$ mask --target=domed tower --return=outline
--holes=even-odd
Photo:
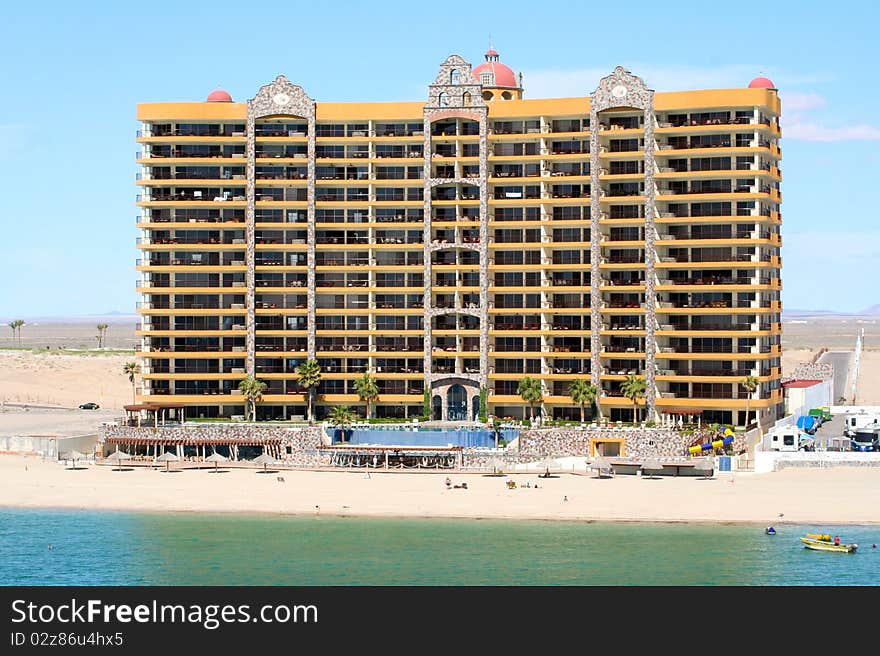
[[[485,62],[473,69],[472,73],[483,88],[483,98],[487,101],[500,100],[521,99],[523,93],[521,73],[517,76],[512,69],[500,61],[498,52],[491,47],[485,54]]]

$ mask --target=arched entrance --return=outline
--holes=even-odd
[[[447,394],[447,420],[452,421],[463,421],[467,420],[467,393],[464,387],[460,384],[454,384],[449,387]]]
[[[432,399],[432,414],[434,420],[442,420],[442,400],[440,395],[434,395]]]

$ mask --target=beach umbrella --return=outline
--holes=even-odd
[[[561,468],[561,463],[552,457],[548,456],[543,462],[545,469],[545,474],[549,475],[550,469],[557,469]]]
[[[112,464],[121,465],[121,463],[125,461],[130,460],[132,456],[124,452],[117,450],[106,458],[105,460]],[[122,467],[117,467],[112,470],[115,471],[122,471]]]
[[[72,461],[72,469],[77,469],[76,465],[76,461],[81,459],[85,459],[87,456],[75,450],[69,452],[62,455],[63,459]]]
[[[267,472],[267,466],[271,465],[274,466],[280,463],[273,457],[265,453],[264,453],[250,461],[259,465],[263,465],[263,473]]]
[[[214,462],[215,466],[213,473],[218,473],[218,466],[220,462],[224,462],[228,460],[228,458],[214,451],[211,455],[204,459],[207,462]]]
[[[713,455],[703,459],[701,463],[697,464],[695,468],[697,471],[701,471],[703,474],[702,479],[711,479],[714,472],[714,459]]]
[[[606,470],[610,468],[609,461],[603,456],[596,456],[593,460],[590,466],[591,469],[596,469],[598,478],[602,478],[602,469]]]
[[[654,474],[655,471],[659,471],[662,469],[662,465],[659,459],[655,458],[647,459],[642,466],[642,470],[643,478],[645,477],[644,475],[645,471],[651,471],[650,475],[647,477],[652,479],[657,478]]]
[[[166,463],[166,468],[165,472],[169,472],[169,463],[179,461],[180,459],[175,453],[171,452],[165,452],[155,460]]]

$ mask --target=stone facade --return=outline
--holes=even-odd
[[[519,438],[519,460],[525,462],[548,457],[582,456],[589,457],[591,452],[590,445],[594,440],[625,440],[625,456],[638,458],[655,457],[679,457],[687,455],[687,450],[695,436],[666,428],[597,428],[576,428],[544,429],[521,431]]]
[[[591,382],[598,387],[602,370],[600,351],[601,309],[601,294],[599,287],[601,280],[600,213],[601,209],[599,119],[599,112],[619,108],[643,110],[644,126],[644,217],[645,245],[644,254],[645,270],[645,368],[644,373],[646,381],[645,402],[647,418],[656,419],[655,404],[656,391],[655,378],[655,294],[654,290],[655,238],[655,194],[654,127],[656,123],[654,108],[654,91],[647,88],[643,80],[618,65],[612,73],[601,80],[596,90],[590,95],[591,147],[591,300],[592,306],[591,363],[592,369]]]
[[[255,128],[256,120],[264,117],[287,116],[307,119],[307,159],[308,163],[307,182],[307,232],[307,346],[308,358],[315,359],[315,196],[316,104],[301,87],[293,84],[282,74],[271,83],[260,88],[255,97],[247,101],[247,186],[246,190],[247,292],[248,296],[247,335],[247,371],[250,376],[255,375],[255,208],[255,161],[256,149]]]
[[[424,107],[424,229],[424,274],[425,288],[423,297],[424,313],[424,355],[425,389],[430,390],[431,397],[440,395],[443,420],[447,418],[447,394],[449,387],[457,383],[463,385],[467,393],[468,413],[470,417],[473,397],[479,396],[480,386],[488,385],[489,322],[488,307],[489,291],[488,213],[488,107],[482,97],[482,88],[471,72],[471,65],[458,55],[451,55],[442,64],[433,84],[429,85],[428,100]],[[464,184],[478,186],[480,203],[479,244],[433,244],[431,191],[434,187],[445,184]],[[480,374],[432,374],[432,319],[441,315],[469,315],[479,319],[480,331]],[[475,250],[479,252],[479,307],[466,309],[433,307],[431,254],[448,248]],[[462,177],[446,178],[433,177],[432,132],[431,127],[437,120],[460,118],[472,120],[479,124],[479,179]]]

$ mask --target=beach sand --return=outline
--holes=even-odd
[[[192,470],[168,474],[144,468],[113,472],[110,466],[93,466],[77,471],[65,470],[64,465],[30,456],[0,456],[0,505],[19,507],[49,507],[102,510],[236,512],[402,517],[496,518],[527,520],[602,520],[778,524],[783,523],[880,523],[880,468],[791,469],[769,474],[719,473],[712,480],[693,477],[644,479],[632,476],[598,479],[592,476],[560,474],[558,478],[538,479],[535,475],[513,474],[517,489],[507,489],[507,478],[485,476],[480,474],[372,472],[368,479],[363,472],[281,471],[277,474],[257,474],[255,469],[234,469],[218,474]],[[443,480],[449,475],[456,484],[467,481],[468,489],[447,489]],[[538,489],[522,487],[528,482],[540,484]]]
[[[0,401],[19,403],[37,403],[73,407],[88,401],[99,403],[102,408],[121,410],[123,404],[132,403],[132,390],[128,377],[121,372],[126,362],[137,360],[133,354],[108,354],[97,352],[85,355],[60,353],[56,351],[0,350]]]

